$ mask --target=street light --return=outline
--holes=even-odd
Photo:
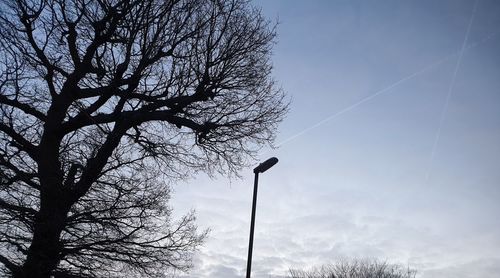
[[[253,171],[255,175],[254,184],[253,198],[252,207],[251,221],[249,241],[248,255],[247,264],[246,274],[246,278],[250,278],[251,274],[252,253],[253,245],[253,240],[255,220],[255,215],[257,195],[258,183],[258,177],[259,173],[263,173],[276,164],[279,160],[275,157],[272,157],[257,166]]]

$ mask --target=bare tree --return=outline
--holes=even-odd
[[[309,270],[305,270],[291,269],[289,272],[289,278],[415,278],[416,271],[408,267],[404,267],[400,265],[393,264],[389,264],[385,262],[381,262],[374,260],[354,260],[350,261],[346,260],[342,260],[336,263]]]
[[[171,210],[166,204],[169,197],[168,183],[201,171],[209,173],[234,173],[249,162],[249,158],[264,144],[272,142],[276,127],[285,114],[287,104],[272,78],[270,58],[275,32],[269,22],[245,0],[66,0],[3,0],[0,5],[0,264],[1,273],[15,277],[158,277],[168,268],[184,270],[189,269],[191,256],[206,234],[197,232],[192,213],[177,221],[170,221]]]

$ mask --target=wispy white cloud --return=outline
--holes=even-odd
[[[363,1],[306,2],[262,1],[263,12],[280,15],[280,41],[276,48],[275,61],[277,78],[294,98],[290,115],[281,128],[278,143],[301,133],[278,150],[269,150],[262,159],[275,154],[281,161],[260,178],[256,224],[252,278],[285,276],[288,268],[308,268],[344,258],[375,258],[416,268],[420,278],[467,278],[471,277],[494,278],[499,272],[500,222],[498,218],[500,191],[500,114],[498,89],[500,85],[500,38],[495,35],[500,22],[500,6],[496,1],[480,0],[469,36],[470,47],[465,49],[441,132],[439,145],[435,151],[431,179],[424,181],[439,119],[457,60],[447,60],[391,88],[391,94],[370,95],[390,84],[449,55],[460,51],[474,1],[384,1],[375,3]],[[243,173],[243,179],[230,182],[224,179],[213,180],[203,177],[175,187],[173,206],[179,214],[194,208],[198,211],[200,228],[212,227],[211,236],[195,259],[195,269],[184,277],[244,277],[246,264],[253,175],[250,168]],[[321,121],[364,98],[369,100],[326,121]],[[313,129],[306,129],[315,123],[322,123]]]

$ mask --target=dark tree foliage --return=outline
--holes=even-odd
[[[267,20],[245,0],[66,0],[2,0],[0,9],[0,275],[18,277],[159,277],[169,269],[188,270],[191,256],[206,235],[197,231],[192,213],[177,221],[170,220],[171,210],[167,205],[170,182],[203,171],[207,173],[233,173],[249,163],[249,159],[264,144],[272,142],[276,127],[285,114],[287,104],[272,78],[270,58],[275,32]]]
[[[343,260],[332,264],[309,270],[290,269],[289,274],[289,278],[415,278],[416,272],[415,270],[395,264],[391,264],[374,260]]]

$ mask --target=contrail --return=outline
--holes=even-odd
[[[393,83],[387,87],[378,91],[339,111],[304,129],[276,144],[274,148],[278,148],[288,143],[305,134],[311,130],[318,127],[331,120],[341,115],[374,98],[387,92],[391,89],[402,83],[419,75],[443,63],[452,57],[458,54],[460,55],[460,61],[463,54],[463,52],[467,50],[472,49],[492,39],[497,36],[500,32],[493,32],[487,36],[482,39],[472,43],[459,51],[453,53],[448,55],[441,59],[425,67],[416,72],[405,77]],[[435,146],[437,146],[437,139],[435,142],[432,153],[431,157],[433,157],[435,152]],[[456,77],[456,74],[454,74],[454,81]],[[470,31],[470,26],[467,30]],[[454,71],[457,72],[458,68]],[[439,139],[437,135],[436,138]],[[268,151],[264,152],[267,153]],[[467,34],[468,37],[468,31]]]
[[[376,97],[385,93],[391,89],[402,83],[419,75],[443,63],[458,54],[458,55],[462,56],[464,51],[474,48],[497,36],[500,32],[494,32],[480,40],[473,43],[465,47],[463,51],[458,51],[448,55],[441,59],[423,68],[418,71],[403,78],[393,83],[387,87],[378,91],[339,111],[304,129],[276,144],[275,147],[277,148],[282,146],[288,143],[305,134],[311,130],[318,127],[331,120],[345,113],[370,100]]]
[[[331,120],[347,112],[372,99],[389,91],[393,88],[408,80],[413,78],[439,65],[449,59],[457,53],[453,53],[423,68],[418,71],[407,76],[376,92],[368,96],[345,108],[327,117],[313,125],[291,136],[277,144],[276,147],[279,147],[301,136],[311,130],[318,127]]]
[[[425,179],[426,183],[429,179],[434,161],[436,151],[441,135],[442,129],[448,109],[451,98],[453,94],[453,89],[455,85],[456,81],[457,74],[459,70],[466,47],[471,28],[475,15],[477,7],[478,0],[476,0],[474,4],[471,16],[469,22],[462,45],[459,54],[450,83],[448,89],[445,101],[443,108],[441,112],[439,123],[436,134],[431,151],[428,168]]]

